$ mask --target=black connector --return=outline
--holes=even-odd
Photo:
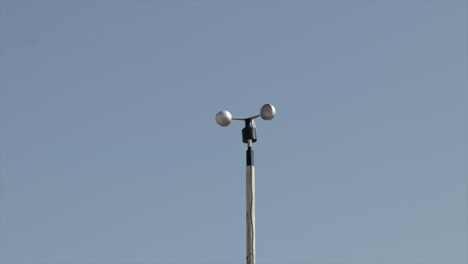
[[[255,128],[253,119],[246,119],[245,122],[245,127],[242,131],[243,142],[247,144],[249,141],[249,140],[253,143],[257,141],[256,134],[256,128]]]

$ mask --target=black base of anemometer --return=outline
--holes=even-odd
[[[245,122],[245,126],[243,130],[242,131],[243,143],[249,143],[249,140],[253,143],[257,141],[256,134],[256,129],[253,124],[253,119],[246,119]]]
[[[246,119],[245,122],[245,127],[242,131],[243,142],[249,145],[246,154],[246,162],[247,166],[253,166],[254,164],[254,153],[252,148],[252,144],[249,144],[249,142],[253,143],[257,141],[256,134],[256,129],[253,124],[253,120],[251,119]]]

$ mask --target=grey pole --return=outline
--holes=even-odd
[[[247,240],[246,242],[247,248],[247,254],[246,258],[247,264],[256,264],[256,248],[255,225],[255,176],[255,169],[253,159],[252,140],[248,141],[246,172],[246,222],[247,232],[246,236]]]
[[[257,141],[256,136],[256,128],[254,119],[261,116],[265,120],[271,120],[275,116],[276,111],[273,105],[269,104],[266,104],[261,107],[260,115],[256,115],[248,118],[233,118],[230,112],[226,111],[220,111],[216,116],[216,121],[219,125],[224,127],[229,125],[232,120],[241,120],[245,121],[245,126],[242,133],[243,142],[247,144],[246,159],[246,264],[256,264],[256,247],[255,224],[255,173],[254,160],[253,143]]]

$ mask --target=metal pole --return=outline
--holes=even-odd
[[[246,173],[246,209],[247,241],[246,240],[247,249],[246,254],[247,252],[246,260],[247,264],[256,264],[256,258],[255,254],[256,250],[255,231],[255,169],[253,159],[252,140],[248,140],[248,147],[246,155],[247,160]]]

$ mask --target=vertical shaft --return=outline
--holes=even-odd
[[[256,264],[255,253],[255,216],[255,169],[253,159],[252,143],[249,139],[248,146],[246,156],[247,160],[246,175],[246,211],[247,239],[246,243],[247,247],[247,254],[246,258],[247,264]]]

